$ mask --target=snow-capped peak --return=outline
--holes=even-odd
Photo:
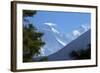
[[[66,37],[66,34],[63,33],[56,29],[57,28],[57,24],[49,22],[47,24],[47,22],[43,24],[43,26],[40,31],[42,31],[44,34],[43,38],[42,38],[45,43],[46,43],[41,49],[41,55],[46,56],[56,52],[65,46],[73,40],[80,36],[80,34],[81,36],[83,32],[87,30],[82,29],[82,26],[80,29],[74,30],[72,31],[75,31],[69,34],[70,35],[72,36],[70,37]],[[80,31],[81,28],[83,31]],[[52,46],[53,45],[55,46]]]

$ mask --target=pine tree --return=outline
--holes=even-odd
[[[42,40],[41,37],[42,39],[43,33],[38,31],[36,28],[36,27],[33,26],[33,24],[27,24],[29,25],[24,25],[23,28],[23,62],[31,62],[32,61],[32,57],[37,55],[40,54],[40,48],[45,44]],[[25,11],[24,10],[23,16],[27,17],[25,16],[33,16],[34,14],[35,13],[36,15],[36,12],[33,11],[33,14],[31,10],[31,12]],[[29,13],[31,14],[28,14]],[[24,18],[24,17],[23,17],[23,18]]]

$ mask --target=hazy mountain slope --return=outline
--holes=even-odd
[[[72,50],[76,50],[85,48],[91,41],[91,31],[89,28],[89,30],[80,36],[76,39],[74,40],[63,48],[57,52],[48,56],[48,60],[52,60],[50,61],[54,60],[52,61],[57,60],[65,60],[69,59],[67,60],[71,59],[69,55],[69,54]],[[52,46],[53,46],[53,45],[52,44]]]

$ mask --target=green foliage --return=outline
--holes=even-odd
[[[78,50],[76,52],[75,50],[70,53],[70,56],[76,60],[83,59],[90,59],[91,57],[91,46],[92,45],[88,44],[87,48]]]
[[[38,55],[40,52],[40,47],[41,47],[45,44],[41,39],[41,38],[43,35],[43,33],[39,32],[37,32],[37,31],[33,25],[31,24],[29,24],[28,27],[26,26],[23,27],[23,50],[26,54],[27,51],[27,53],[26,57],[29,58],[27,57],[32,58],[32,56]],[[24,55],[24,57],[25,57],[25,56]]]
[[[40,59],[40,61],[48,61],[48,57],[42,57],[44,58]]]
[[[43,45],[44,46],[45,43],[43,42],[41,38],[42,38],[43,34],[43,33],[38,31],[33,25],[34,24],[29,24],[27,25],[23,25],[23,62],[31,62],[32,61],[32,57],[40,54],[40,49]],[[36,15],[36,11],[24,10],[23,13],[23,20],[25,16],[26,17],[29,16],[29,17],[34,15],[35,13]]]
[[[29,16],[30,17],[36,14],[36,11],[32,10],[23,10],[23,17],[25,17]]]

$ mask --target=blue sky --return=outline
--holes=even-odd
[[[67,44],[79,36],[83,33],[87,31],[90,27],[91,21],[91,15],[90,13],[86,13],[72,12],[63,12],[47,11],[37,11],[37,12],[33,17],[29,17],[26,19],[29,19],[30,23],[31,23],[38,29],[42,29],[46,28],[42,26],[47,25],[51,27],[51,29],[45,29],[48,30],[52,31],[53,35],[55,36],[52,36],[52,34],[48,35],[50,34],[47,34],[51,32],[46,32],[45,31],[43,39],[46,43],[47,44],[43,47],[41,48],[45,49],[41,51],[44,52],[45,50],[49,50],[51,51],[46,51],[45,54],[49,54],[50,52],[53,53],[55,51],[56,53],[57,49],[61,49],[62,48]],[[59,44],[54,40],[56,39],[59,43]],[[56,45],[57,46],[52,46],[52,45]],[[62,45],[59,45],[60,44]],[[54,49],[55,47],[55,50]]]
[[[72,12],[59,12],[45,11],[37,11],[36,16],[35,14],[31,20],[32,24],[33,22],[35,26],[43,25],[45,23],[53,23],[57,25],[55,26],[57,30],[58,30],[63,33],[68,33],[73,32],[71,31],[77,29],[81,27],[81,25],[85,25],[84,24],[88,26],[90,25],[90,20],[91,16],[90,13],[86,13]]]

